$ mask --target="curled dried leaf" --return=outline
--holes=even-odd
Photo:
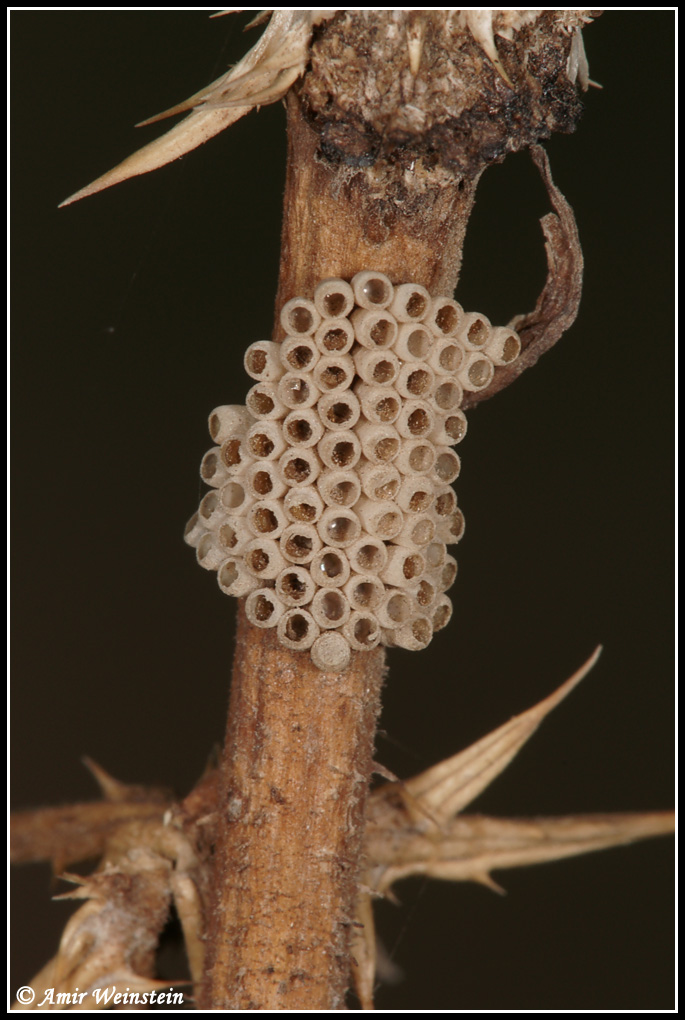
[[[583,259],[573,209],[552,180],[548,157],[540,146],[535,145],[531,147],[531,156],[542,177],[555,212],[547,214],[541,221],[545,242],[548,272],[544,288],[532,312],[514,317],[508,325],[518,333],[521,340],[521,355],[510,365],[496,368],[492,382],[483,390],[467,394],[462,405],[464,409],[472,407],[508,386],[555,344],[574,322],[577,315],[582,291]]]

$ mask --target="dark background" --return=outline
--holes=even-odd
[[[90,799],[96,791],[79,758],[87,752],[121,780],[190,789],[223,733],[236,610],[182,542],[183,525],[200,500],[199,461],[209,445],[205,419],[214,405],[243,401],[248,382],[241,365],[245,345],[270,333],[277,270],[286,124],[280,103],[253,114],[180,162],[58,212],[57,203],[159,133],[160,126],[135,131],[132,124],[185,98],[224,71],[257,37],[240,34],[245,16],[208,20],[207,11],[15,11],[12,16],[13,128],[13,707],[12,776],[16,808]],[[603,643],[601,663],[474,807],[479,812],[506,816],[668,808],[672,805],[673,87],[673,14],[608,12],[584,31],[592,75],[605,89],[587,92],[585,117],[575,135],[554,137],[547,146],[556,180],[575,208],[586,259],[585,291],[578,321],[556,349],[514,386],[471,413],[457,493],[467,521],[451,624],[422,654],[392,651],[376,757],[403,778],[453,753],[549,693]],[[378,992],[379,1009],[666,1009],[672,1006],[672,848],[666,839],[495,877],[509,892],[503,899],[480,887],[414,880],[396,888],[403,905],[380,904],[379,931],[405,979]],[[548,209],[545,192],[526,153],[485,172],[468,236],[457,299],[500,324],[533,306],[546,272],[538,220]],[[52,902],[49,869],[32,865],[15,872],[12,989],[28,980],[53,952],[70,905]],[[181,963],[171,955],[166,972],[178,978]]]

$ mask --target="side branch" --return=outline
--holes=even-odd
[[[26,863],[50,860],[58,872],[66,865],[101,857],[104,852],[108,839],[124,825],[135,822],[143,823],[161,820],[165,808],[158,803],[115,804],[104,801],[18,812],[11,817],[11,863]]]

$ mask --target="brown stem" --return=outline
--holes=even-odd
[[[224,757],[222,807],[214,886],[216,896],[209,927],[210,959],[200,1005],[205,1008],[250,1009],[342,1009],[349,980],[349,944],[364,833],[364,819],[384,662],[383,650],[354,654],[350,667],[340,675],[319,672],[306,653],[292,653],[279,645],[272,632],[252,627],[241,610]],[[408,276],[438,292],[454,289],[464,231],[475,185],[465,189],[442,172],[422,174],[417,187],[405,187],[403,201],[387,203],[390,178],[399,176],[389,163],[371,173],[317,160],[317,136],[303,118],[297,98],[291,95],[288,104],[290,141],[278,304],[297,294],[311,295],[315,281],[332,276],[352,277],[360,269],[374,267],[400,282]]]
[[[465,231],[479,176],[486,165],[557,130],[571,130],[578,111],[576,91],[566,74],[571,36],[559,32],[559,12],[543,16],[507,50],[507,69],[517,86],[507,85],[458,18],[454,23],[438,11],[397,23],[396,12],[339,12],[311,45],[311,69],[287,97],[289,148],[277,309],[295,295],[311,296],[316,282],[329,276],[349,279],[362,268],[383,271],[395,282],[413,281],[438,294],[451,294],[456,286]],[[356,653],[344,674],[319,673],[306,653],[292,653],[279,646],[272,632],[251,627],[241,609],[222,774],[212,902],[207,932],[208,956],[199,1008],[305,1010],[342,1009],[349,980],[351,927],[361,865],[364,819],[383,666],[383,652]]]
[[[307,654],[283,650],[271,632],[252,627],[241,610],[224,758],[222,805],[215,873],[216,896],[209,932],[213,953],[200,1006],[231,1009],[340,1009],[348,981],[347,947],[355,897],[367,790],[383,666],[383,652],[356,653],[348,670],[342,675],[319,673]]]
[[[290,92],[288,99],[288,128],[289,146],[280,276],[276,308],[293,296],[310,294],[318,280],[333,276],[349,279],[359,270],[372,268],[386,273],[394,282],[409,280],[423,284],[434,294],[451,294],[456,287],[466,226],[473,203],[479,175],[464,181],[439,168],[429,169],[417,158],[411,171],[389,160],[379,160],[371,170],[360,170],[344,164],[332,164],[319,157],[320,136],[304,119],[299,100]]]

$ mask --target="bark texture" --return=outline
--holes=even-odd
[[[273,633],[253,627],[241,612],[228,723],[215,869],[215,905],[209,924],[210,956],[207,979],[200,1003],[208,1008],[243,1009],[342,1009],[348,981],[348,950],[364,827],[364,815],[383,665],[383,650],[354,654],[350,668],[341,676],[319,672],[306,653],[290,653],[279,645]]]
[[[299,98],[291,92],[288,102],[289,152],[281,268],[276,308],[294,296],[311,294],[316,283],[332,275],[348,279],[363,268],[382,271],[397,283],[409,279],[424,285],[433,293],[451,293],[456,286],[466,225],[473,204],[477,178],[464,182],[442,167],[427,168],[417,157],[411,170],[390,159],[379,159],[372,169],[360,169],[340,161],[330,162],[321,147],[321,135],[306,118]]]

